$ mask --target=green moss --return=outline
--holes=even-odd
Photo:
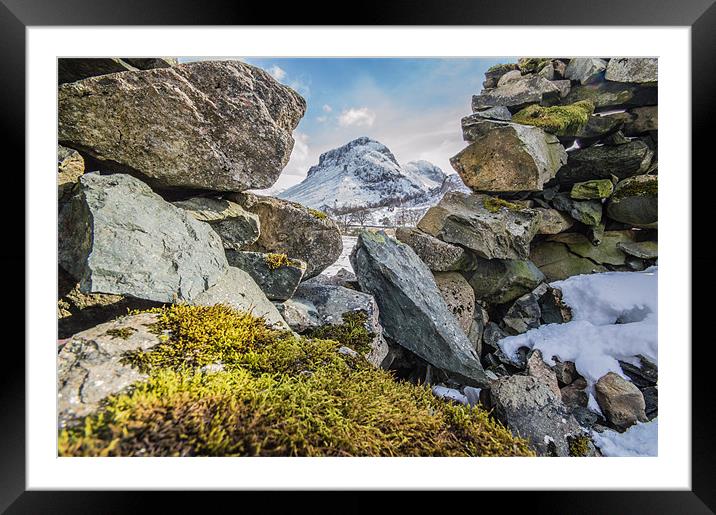
[[[310,208],[308,208],[309,214],[318,219],[324,220],[328,218],[328,216],[325,212],[318,210]]]
[[[363,311],[355,311],[342,314],[342,323],[337,325],[326,324],[310,332],[309,335],[314,338],[333,340],[362,354],[370,352],[375,334],[365,328],[368,319],[367,314]]]
[[[128,327],[122,327],[124,328],[111,329],[107,330],[105,334],[116,338],[120,338],[125,340],[129,338],[132,334],[136,332],[136,329]]]
[[[581,435],[576,437],[568,437],[568,445],[569,455],[573,457],[583,457],[588,455],[590,448],[589,444],[590,442],[589,436]]]
[[[535,73],[541,70],[545,66],[551,62],[551,59],[543,58],[522,58],[518,60],[518,67],[523,74],[531,73]]]
[[[601,199],[609,197],[612,193],[614,187],[612,181],[608,179],[596,179],[593,180],[576,183],[572,186],[570,193],[570,197],[574,199],[582,200]]]
[[[507,63],[505,64],[497,64],[492,66],[487,70],[486,75],[495,75],[507,73],[507,72],[518,69],[518,65],[515,63]]]
[[[500,209],[505,208],[511,211],[520,211],[524,208],[517,204],[507,201],[503,199],[486,195],[483,199],[483,207],[492,213],[496,213],[500,211]]]
[[[536,104],[531,105],[516,113],[512,118],[512,122],[527,125],[537,126],[548,132],[560,135],[566,136],[575,134],[588,123],[590,117],[594,110],[594,104],[588,100],[582,100],[571,104],[563,106],[543,107]]]
[[[157,330],[166,331],[170,341],[133,358],[136,363],[149,374],[148,380],[136,384],[131,391],[108,398],[103,408],[77,425],[59,432],[59,452],[61,456],[516,456],[533,455],[525,440],[515,437],[481,408],[450,404],[434,397],[429,388],[396,381],[390,372],[373,368],[366,361],[339,355],[337,341],[302,337],[266,328],[260,319],[222,306],[203,307],[173,306],[152,311],[158,314]],[[221,362],[224,370],[203,373],[198,365]]]
[[[639,180],[629,180],[621,185],[618,185],[611,198],[613,200],[620,200],[627,197],[644,197],[642,196],[654,197],[658,196],[658,176],[648,176],[653,178],[653,180],[637,181]]]

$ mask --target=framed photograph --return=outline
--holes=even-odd
[[[705,239],[709,188],[702,175],[693,189],[691,168],[706,168],[708,117],[713,111],[716,9],[710,0],[668,5],[544,1],[526,6],[512,0],[493,7],[466,2],[361,6],[347,25],[288,10],[226,2],[114,2],[0,0],[4,147],[21,162],[5,175],[27,222],[6,224],[18,236],[2,258],[13,280],[25,272],[25,349],[9,344],[3,382],[2,507],[10,513],[128,511],[137,507],[137,491],[371,490],[464,491],[496,496],[513,489],[510,504],[561,512],[713,513],[715,507],[709,338],[696,330],[710,303],[692,294],[710,287]],[[59,170],[55,184],[46,178],[54,159]]]

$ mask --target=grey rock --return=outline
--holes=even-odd
[[[559,288],[549,286],[544,294],[539,298],[539,303],[542,321],[545,324],[560,323],[565,323],[572,320],[572,312],[570,307],[563,301],[562,292]],[[569,383],[564,379],[565,384]],[[558,378],[560,377],[558,372]]]
[[[483,335],[486,326],[489,321],[489,317],[487,312],[480,304],[476,304],[474,315],[467,333],[468,338],[472,344],[479,358],[482,354]]]
[[[572,199],[568,193],[559,193],[552,199],[552,205],[558,210],[567,212],[574,219],[590,226],[598,225],[602,219],[602,203],[597,200],[589,200],[581,201]]]
[[[634,384],[641,389],[651,386],[656,386],[658,383],[658,370],[657,366],[642,355],[638,356],[640,362],[640,366],[622,361],[618,361],[620,366],[625,375],[631,379]]]
[[[624,265],[626,256],[618,247],[619,244],[625,242],[631,242],[635,236],[633,231],[605,231],[603,235],[601,243],[597,245],[592,244],[587,237],[579,233],[567,233],[551,236],[549,241],[559,242],[565,244],[573,254],[586,258],[597,264],[620,265]]]
[[[122,60],[123,61],[138,69],[144,70],[156,68],[168,68],[180,64],[176,58],[168,57],[150,57],[146,58],[128,57],[123,57]]]
[[[600,419],[598,415],[586,407],[580,406],[571,406],[571,412],[575,419],[581,426],[585,428],[590,429],[595,426]]]
[[[562,401],[565,405],[571,408],[576,408],[581,407],[585,408],[588,406],[589,396],[587,389],[587,382],[581,378],[574,381],[567,386],[561,388],[560,393]]]
[[[602,81],[608,64],[603,59],[595,58],[572,58],[565,69],[565,77],[572,80],[580,82],[582,84],[587,84]]]
[[[340,286],[356,290],[359,289],[357,278],[353,272],[344,268],[340,268],[337,273],[330,277],[322,274],[315,278],[325,284]]]
[[[298,203],[271,197],[243,193],[230,195],[230,199],[248,211],[258,215],[261,226],[260,236],[257,241],[244,249],[257,252],[286,254],[292,258],[298,259],[307,263],[307,269],[303,280],[316,276],[337,260],[342,251],[342,240],[338,226],[323,213],[308,208]]]
[[[476,265],[476,259],[474,255],[463,248],[443,241],[416,228],[408,227],[397,227],[396,232],[396,239],[410,246],[422,261],[434,272],[440,272],[466,270],[473,270]]]
[[[617,242],[617,248],[625,253],[638,258],[650,260],[651,259],[658,259],[658,243],[654,241],[631,242],[627,241],[625,242]]]
[[[151,331],[151,325],[157,322],[157,315],[146,313],[124,317],[96,326],[73,336],[59,351],[57,359],[57,375],[59,426],[64,428],[76,418],[87,416],[98,408],[102,400],[111,395],[121,392],[134,383],[146,378],[145,374],[127,364],[121,363],[125,353],[132,351],[147,351],[161,343],[160,336]]]
[[[578,256],[570,251],[567,245],[558,242],[544,241],[533,246],[530,256],[530,260],[536,265],[545,276],[546,281],[550,282],[564,279],[574,275],[587,274],[608,271],[603,265],[599,265],[586,258]]]
[[[548,63],[550,64],[545,65],[542,69],[537,72],[537,75],[551,81],[556,78],[555,77],[555,69],[553,63]]]
[[[637,227],[648,228],[656,228],[658,224],[658,176],[652,175],[640,175],[628,178],[618,183],[612,196],[608,201],[606,212],[608,217],[614,220]]]
[[[638,107],[630,110],[631,117],[629,122],[626,123],[623,128],[623,133],[627,136],[638,136],[658,130],[658,106],[648,106],[644,107]]]
[[[362,312],[366,315],[365,329],[374,334],[370,349],[363,354],[367,360],[375,366],[386,366],[386,359],[389,353],[388,346],[383,336],[383,328],[380,322],[380,316],[378,305],[372,295],[339,286],[323,284],[317,277],[301,284],[294,295],[293,301],[304,303],[310,307],[315,308],[321,325],[342,325],[345,313]]]
[[[565,386],[572,384],[577,379],[580,377],[576,369],[575,363],[571,361],[560,362],[558,360],[552,368],[560,385]],[[584,384],[586,388],[586,382]]]
[[[171,67],[112,74],[61,85],[58,94],[59,123],[58,138],[61,144],[81,150],[102,162],[105,168],[140,175],[157,188],[191,188],[219,191],[237,191],[266,188],[273,184],[288,161],[294,144],[292,133],[306,109],[305,100],[289,88],[280,84],[263,70],[237,61],[203,61]]]
[[[645,413],[649,422],[658,416],[658,387],[654,386],[649,387],[645,387],[642,391],[645,403]]]
[[[495,107],[489,108],[484,110],[475,112],[474,114],[464,118],[462,120],[469,119],[475,120],[480,119],[486,119],[506,121],[510,121],[512,115],[508,108],[500,105]]]
[[[463,135],[463,139],[468,142],[473,142],[482,137],[487,135],[496,128],[509,126],[510,124],[506,121],[491,119],[480,116],[481,112],[462,118],[461,124]]]
[[[530,104],[537,103],[544,105],[551,105],[559,101],[560,90],[550,81],[543,77],[531,75],[508,83],[491,90],[486,90],[472,99],[472,108],[474,112],[493,107],[504,106],[509,108],[511,112],[515,112]]]
[[[508,63],[492,66],[485,74],[486,79],[483,83],[483,87],[488,88],[492,88],[496,87],[499,80],[504,74],[510,71],[519,69],[517,63]]]
[[[526,371],[527,375],[536,378],[542,383],[549,387],[556,397],[560,398],[561,394],[557,378],[555,373],[543,360],[542,353],[538,350],[534,350],[527,360],[526,367]]]
[[[609,423],[622,432],[638,422],[648,422],[645,412],[645,401],[642,393],[635,385],[613,372],[609,372],[598,380],[595,386],[595,396],[601,410]]]
[[[237,204],[226,200],[204,197],[197,197],[186,200],[174,202],[175,206],[182,208],[197,220],[208,223],[221,238],[226,249],[240,250],[244,247],[253,243],[258,239],[260,232],[260,224],[258,216],[245,210]]]
[[[606,80],[627,83],[656,83],[658,79],[658,58],[611,58],[607,66],[605,76]]]
[[[59,215],[59,264],[78,280],[80,290],[85,293],[109,293],[162,302],[190,301],[217,282],[228,266],[220,238],[208,225],[198,221],[164,200],[138,179],[124,174],[104,175],[93,173],[81,176],[79,190],[61,209]]]
[[[552,83],[554,85],[558,88],[560,94],[560,98],[562,99],[566,98],[569,94],[571,90],[571,80],[553,80]]]
[[[68,198],[73,192],[80,178],[83,174],[85,170],[84,158],[75,150],[58,145],[57,150],[58,174],[58,201],[62,202]]]
[[[627,112],[616,112],[618,113],[599,114],[599,113],[592,115],[586,125],[582,126],[574,135],[581,140],[599,138],[605,136],[618,130],[623,127],[625,123],[630,122],[632,118]]]
[[[573,103],[582,100],[589,100],[594,104],[597,111],[603,110],[622,109],[651,105],[656,105],[658,100],[658,92],[656,87],[644,87],[640,85],[603,81],[592,84],[580,85],[578,84],[572,87],[568,95],[562,99],[562,103]]]
[[[492,322],[488,322],[485,327],[483,334],[483,343],[489,347],[493,351],[499,349],[498,342],[502,339],[510,336],[502,330],[496,323]]]
[[[357,244],[350,258],[362,290],[373,294],[380,310],[380,319],[386,335],[392,341],[414,353],[435,367],[446,372],[463,384],[480,387],[486,386],[488,381],[472,345],[459,326],[443,299],[428,268],[409,247],[387,236],[384,232],[374,233],[363,231],[359,234]]]
[[[280,329],[289,329],[287,325],[276,308],[267,298],[263,292],[249,274],[238,268],[228,267],[224,274],[216,284],[194,298],[191,304],[195,305],[210,306],[218,304],[223,304],[240,311],[248,312],[264,319],[267,325]]]
[[[540,325],[541,315],[541,310],[539,304],[539,296],[531,292],[520,297],[512,304],[503,318],[502,323],[506,331],[512,334],[521,334]]]
[[[500,87],[511,82],[513,82],[522,78],[522,73],[518,70],[511,70],[500,77],[497,83],[497,87]]]
[[[449,160],[467,187],[477,192],[500,192],[541,191],[545,183],[554,177],[557,172],[567,161],[567,153],[556,136],[549,134],[537,127],[504,122],[506,126],[493,128]],[[504,123],[484,121],[483,123]]]
[[[317,309],[310,300],[293,298],[281,303],[277,302],[274,304],[282,317],[293,331],[299,333],[303,333],[316,328],[323,324]]]
[[[291,298],[299,284],[306,270],[306,262],[289,258],[288,263],[277,266],[271,265],[268,254],[253,252],[244,252],[227,250],[226,255],[229,265],[242,269],[251,276],[265,294],[268,299],[272,300],[283,301]]]
[[[445,302],[465,334],[467,335],[473,322],[475,314],[475,295],[472,288],[463,275],[457,272],[433,272],[435,282]]]
[[[477,268],[469,277],[469,283],[474,290],[476,299],[485,301],[492,304],[502,304],[512,301],[537,287],[545,279],[544,275],[531,261],[523,260],[502,260],[496,259],[488,260],[480,259]]]
[[[526,259],[529,253],[529,246],[538,229],[540,216],[537,211],[530,209],[510,209],[498,206],[494,209],[495,200],[483,195],[467,194],[459,192],[450,192],[445,194],[437,206],[432,206],[418,223],[418,228],[427,233],[449,243],[460,245],[487,259]],[[490,209],[485,207],[486,200]]]
[[[582,429],[561,401],[549,387],[534,377],[516,375],[499,379],[493,384],[490,391],[490,397],[496,417],[504,422],[513,433],[528,439],[539,456],[569,456],[569,439],[585,435]]]
[[[534,208],[541,214],[541,218],[537,234],[549,235],[556,234],[566,231],[574,225],[574,220],[566,214],[558,210],[547,208]]]

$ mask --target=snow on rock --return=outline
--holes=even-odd
[[[448,400],[453,400],[465,405],[468,404],[468,398],[459,391],[459,390],[439,385],[433,385],[432,390],[433,394],[440,398]]]
[[[594,444],[598,447],[604,456],[635,457],[658,456],[658,419],[655,419],[647,423],[638,423],[628,429],[623,433],[610,430],[606,430],[601,433],[592,430],[592,436]]]
[[[567,323],[542,325],[523,334],[502,339],[497,343],[508,357],[516,358],[518,349],[522,347],[539,349],[546,363],[553,365],[553,355],[563,361],[574,361],[577,370],[587,381],[591,392],[599,378],[609,372],[614,372],[629,380],[620,367],[618,359],[639,366],[639,360],[635,357],[640,354],[657,364],[657,338],[658,334],[657,313],[657,266],[642,272],[612,272],[575,276],[551,284],[562,290],[564,301],[572,308],[573,320]]]

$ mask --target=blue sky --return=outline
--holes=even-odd
[[[320,154],[360,136],[368,136],[383,143],[391,149],[400,163],[421,159],[431,161],[448,173],[453,172],[448,159],[464,147],[459,120],[470,113],[471,96],[481,90],[485,71],[495,63],[516,61],[516,58],[238,58],[243,61],[267,70],[274,78],[298,91],[307,100],[307,111],[294,133],[296,143],[290,161],[273,189],[283,189],[298,183],[304,178],[309,167],[317,163]],[[183,58],[182,62],[199,58]]]

